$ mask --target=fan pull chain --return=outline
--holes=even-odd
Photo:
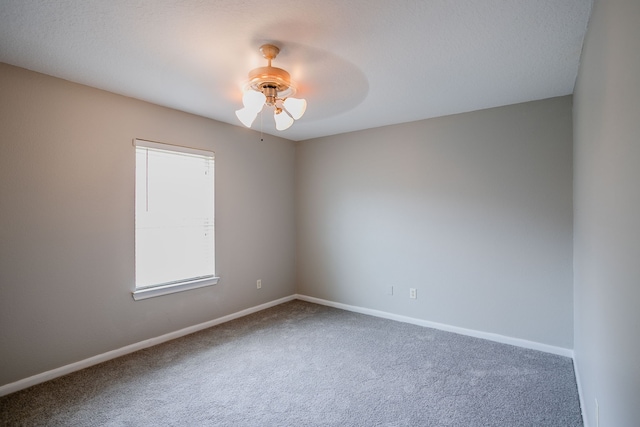
[[[263,141],[263,116],[264,106],[260,113],[261,121],[261,141]]]

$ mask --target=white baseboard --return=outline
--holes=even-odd
[[[344,304],[298,294],[294,298],[305,301],[368,315],[417,325],[473,337],[485,339],[492,341],[540,351],[567,357],[573,358],[573,350],[531,341],[509,337],[497,334],[474,330],[433,322],[366,308]]]
[[[579,372],[578,366],[578,362],[574,353],[573,363],[574,369],[574,373],[576,380],[577,388],[578,390],[579,400],[583,422],[583,427],[589,427],[589,420],[586,414],[587,406],[586,408],[585,404],[581,379]]]
[[[479,331],[462,328],[371,309],[348,305],[299,294],[295,294],[206,322],[153,338],[136,343],[51,370],[8,384],[0,386],[0,397],[32,386],[127,354],[150,347],[193,333],[296,299],[359,313],[446,331],[536,350],[572,358],[574,354],[572,350],[540,343]],[[576,372],[579,392],[581,391],[580,383]],[[582,394],[579,393],[583,410]]]
[[[247,309],[222,317],[157,337],[149,339],[98,355],[26,378],[15,382],[0,386],[0,397],[32,386],[109,360],[150,347],[187,335],[266,309],[296,299],[293,295]]]

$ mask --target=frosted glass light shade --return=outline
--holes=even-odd
[[[262,109],[266,99],[265,95],[261,92],[256,91],[249,88],[243,95],[242,101],[245,108],[251,111],[259,112]]]
[[[285,99],[283,103],[285,108],[292,117],[296,120],[300,119],[306,110],[307,104],[305,99],[290,98]]]
[[[250,128],[257,115],[260,110],[253,110],[245,107],[235,112],[238,118],[245,126]]]
[[[293,123],[294,119],[289,116],[288,114],[283,111],[278,112],[278,109],[274,114],[274,118],[276,125],[276,129],[279,130],[285,130],[289,128]]]

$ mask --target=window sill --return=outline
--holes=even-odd
[[[132,294],[134,300],[141,300],[163,295],[209,286],[217,285],[219,277],[214,277],[205,279],[161,286],[136,290]]]

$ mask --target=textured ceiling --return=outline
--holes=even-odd
[[[262,43],[271,42],[282,48],[272,65],[289,70],[298,87],[298,96],[309,100],[305,116],[284,132],[276,132],[270,113],[262,119],[264,132],[295,140],[304,139],[569,94],[573,92],[583,40],[591,8],[592,0],[272,0],[268,2],[249,0],[64,0],[50,1],[0,0],[0,61],[61,78],[241,126],[233,112],[241,106],[241,88],[248,70],[266,63],[257,50]],[[252,128],[260,130],[261,118],[256,119]]]

